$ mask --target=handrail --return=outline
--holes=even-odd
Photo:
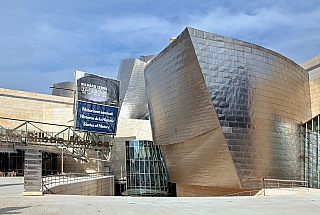
[[[275,181],[290,182],[298,182],[299,184],[299,182],[303,183],[304,182],[308,183],[308,181],[295,180],[291,180],[277,179],[263,179],[263,181]]]
[[[308,181],[296,180],[277,179],[262,179],[263,183],[263,188],[261,194],[262,192],[264,196],[265,194],[265,189],[272,188],[292,188],[292,189],[297,187],[308,188]],[[248,193],[251,197],[254,192],[258,193],[258,192],[262,190],[258,189],[260,190],[247,190],[234,193],[229,193],[231,194],[224,195],[224,197],[233,196],[242,196],[243,193],[245,197]]]
[[[248,196],[248,195],[240,195],[242,194],[249,193],[249,197],[250,196],[252,196],[252,193],[256,193],[254,195],[260,191],[262,189],[257,189],[259,190],[249,190],[238,192],[225,195],[223,197],[238,196]]]
[[[99,178],[110,175],[113,173],[111,172],[96,172],[94,173],[64,173],[59,175],[55,175],[43,176],[42,179],[42,190],[44,194],[52,193],[51,188],[55,187],[60,185],[73,183],[77,182],[86,181]]]
[[[55,194],[52,190],[47,187],[46,184],[45,185],[42,181],[42,187],[43,193],[46,193]]]
[[[292,189],[297,188],[308,188],[308,181],[300,180],[293,180],[275,179],[263,179],[263,188],[264,190],[269,188],[269,189],[290,188]],[[272,182],[270,183],[267,182]],[[268,183],[269,187],[267,184]]]

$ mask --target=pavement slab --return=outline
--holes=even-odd
[[[86,196],[47,194],[43,196],[23,196],[23,177],[0,177],[0,214],[43,214],[47,215],[56,214],[124,214],[194,214],[274,214],[288,214],[292,215],[299,214],[320,214],[320,192],[308,192],[302,194],[275,196],[268,196],[226,197],[149,197],[105,196]]]

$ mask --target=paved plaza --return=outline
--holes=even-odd
[[[89,196],[53,195],[35,196],[22,196],[23,188],[23,177],[0,177],[0,214],[96,214],[292,214],[320,214],[320,193],[306,192],[307,194],[279,196],[241,197],[158,197],[131,197]]]

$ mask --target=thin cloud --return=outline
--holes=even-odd
[[[179,34],[183,29],[182,24],[180,28],[180,26],[176,24],[171,23],[164,18],[154,16],[150,15],[136,14],[130,14],[129,16],[125,16],[120,18],[106,18],[105,24],[101,25],[99,29],[110,37],[112,38],[123,46],[126,46],[130,48],[134,47],[140,49],[139,52],[143,52],[147,49],[161,43],[164,45],[158,46],[158,53],[162,47],[163,49],[168,42],[169,37]],[[154,52],[149,54],[155,54]]]
[[[141,55],[157,54],[167,46],[169,38],[178,36],[183,30],[187,26],[218,34],[243,40],[269,48],[294,60],[300,62],[319,54],[320,46],[319,31],[320,7],[316,1],[306,0],[302,2],[289,0],[252,1],[216,0],[209,1],[174,0],[170,2],[122,1],[99,1],[91,2],[81,1],[76,4],[66,1],[58,0],[53,3],[38,0],[30,1],[15,0],[3,2],[0,8],[0,21],[2,25],[0,29],[0,72],[1,78],[0,87],[12,88],[40,92],[50,92],[49,88],[54,82],[73,81],[73,70],[81,70],[115,78],[121,61],[126,58],[137,58]]]
[[[320,40],[320,28],[317,21],[320,20],[320,8],[315,8],[311,11],[296,13],[289,11],[284,12],[276,8],[260,8],[248,14],[242,11],[238,13],[231,13],[228,9],[222,8],[217,8],[217,9],[207,14],[197,15],[190,16],[190,26],[196,26],[200,29],[218,34],[243,40],[269,48],[282,54],[288,57],[293,57],[298,63],[314,56],[314,52],[310,52],[309,55],[300,55],[298,50],[294,51],[294,47],[302,47],[301,43],[305,45],[312,43],[319,48]]]
[[[100,28],[101,30],[115,33],[122,32],[131,32],[145,30],[155,32],[159,32],[161,28],[162,30],[167,29],[171,27],[172,25],[168,22],[163,19],[153,16],[148,16],[141,14],[131,14],[130,16],[118,18],[117,19],[113,18],[107,19],[107,23],[101,26]]]
[[[313,26],[315,26],[316,22],[320,19],[320,11],[315,11],[312,13],[296,14],[284,13],[280,10],[267,8],[259,9],[254,12],[250,15],[242,12],[235,14],[224,8],[219,8],[207,14],[196,15],[190,16],[190,25],[198,27],[196,28],[206,29],[206,31],[216,32],[220,32],[226,34],[245,34],[248,32],[267,32],[271,30],[280,26],[306,28]]]

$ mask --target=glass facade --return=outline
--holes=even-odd
[[[143,141],[136,140],[132,141],[126,141],[126,157],[127,189],[122,195],[153,195],[162,196],[167,195],[168,191],[168,180],[167,173],[161,152],[160,147],[154,145],[152,141]]]
[[[3,172],[9,172],[13,171],[17,173],[18,177],[19,176],[23,175],[24,165],[23,166],[24,156],[24,151],[18,149],[16,153],[6,153],[0,152],[0,171]]]
[[[303,172],[302,173],[304,180],[308,181],[309,185],[309,187],[316,188],[320,188],[319,166],[320,160],[319,134],[319,121],[320,115],[318,115],[306,123],[301,127],[302,134],[302,157],[301,155],[302,161],[302,168]]]
[[[12,171],[16,172],[17,177],[18,176],[23,176],[24,174],[24,166],[25,154],[24,150],[16,150],[16,153],[0,152],[0,172],[4,172],[7,176],[7,173]],[[42,166],[42,175],[52,175],[58,172],[60,172],[59,171],[57,167],[57,159],[58,155],[54,153],[44,152],[42,158],[43,159]]]

